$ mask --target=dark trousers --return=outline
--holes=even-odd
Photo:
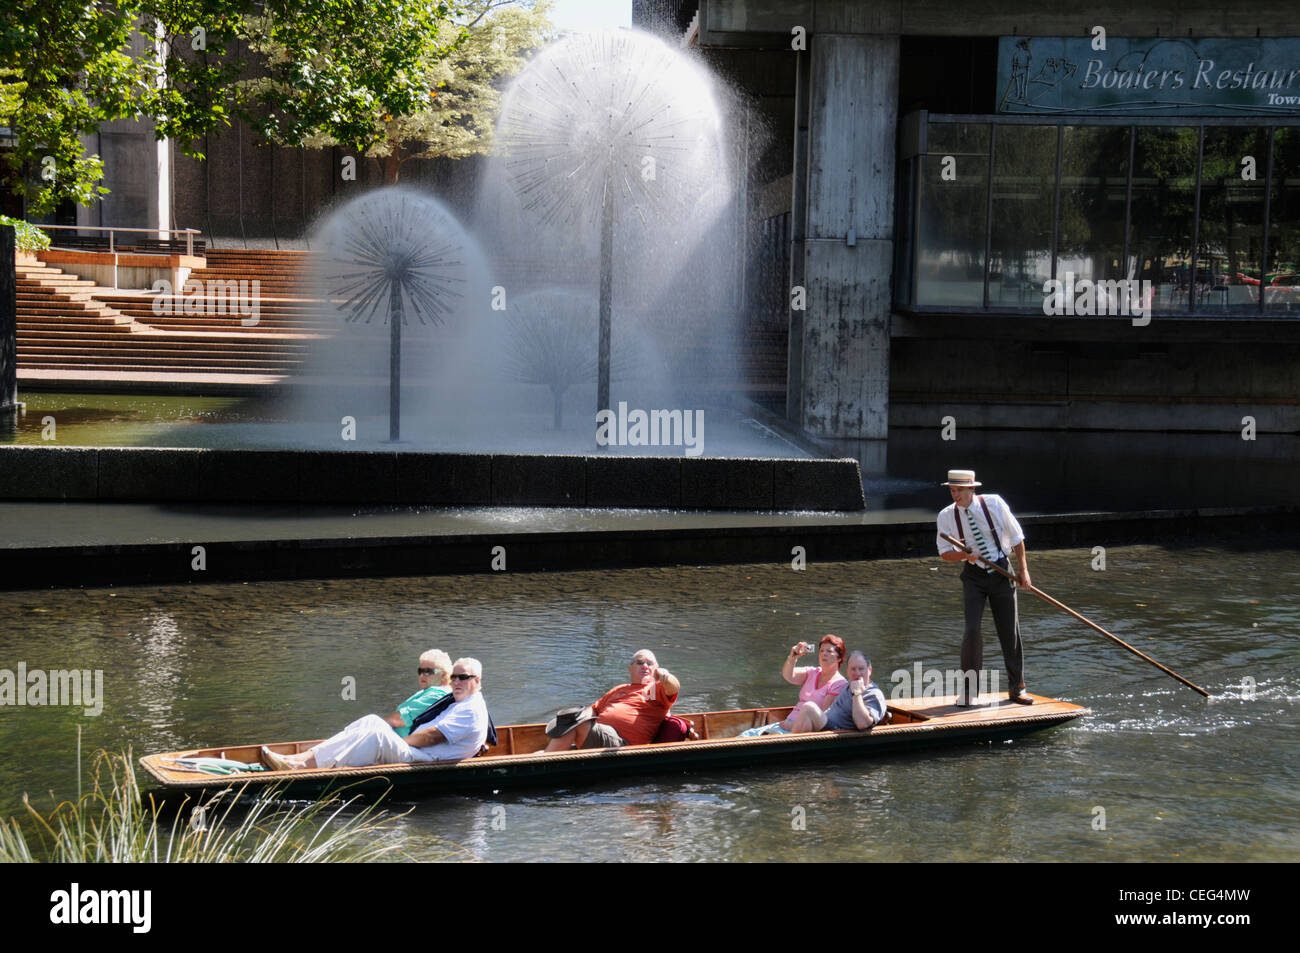
[[[978,678],[978,672],[983,668],[983,640],[981,625],[985,602],[989,603],[1002,649],[1006,671],[1012,689],[1024,690],[1023,665],[1023,648],[1019,631],[1016,589],[1007,578],[968,563],[962,572],[964,613],[965,625],[961,651],[961,667],[969,678]],[[1009,561],[1004,558],[999,565],[1006,569]],[[977,684],[970,686],[974,692]]]

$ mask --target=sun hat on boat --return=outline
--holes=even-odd
[[[948,481],[940,485],[946,486],[967,487],[979,487],[984,484],[975,480],[975,471],[971,470],[948,470]]]
[[[544,733],[551,738],[558,738],[572,730],[582,723],[594,720],[596,716],[590,705],[583,707],[573,707],[560,710],[548,723]]]

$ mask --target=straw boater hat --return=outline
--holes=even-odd
[[[979,487],[984,484],[975,480],[975,472],[972,470],[948,470],[948,481],[940,485],[946,486],[967,487]]]

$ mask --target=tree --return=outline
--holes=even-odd
[[[13,192],[25,194],[32,210],[39,214],[51,211],[62,199],[70,198],[87,205],[108,191],[97,184],[102,175],[102,163],[97,155],[85,156],[80,135],[94,133],[102,122],[139,115],[141,102],[148,99],[156,87],[153,63],[134,59],[127,50],[142,0],[123,0],[112,7],[83,0],[7,0],[11,5],[0,29],[0,120],[18,136],[14,147],[3,154]]]
[[[450,55],[464,39],[465,31],[453,19],[457,11],[447,2],[433,4],[417,0],[269,0],[262,15],[245,20],[250,48],[264,56],[266,76],[239,83],[239,112],[266,140],[297,147],[310,137],[321,138],[364,152],[385,139],[385,122],[428,107],[433,95],[424,77],[430,63]]]
[[[32,212],[46,213],[67,197],[86,205],[103,195],[101,159],[85,155],[80,137],[94,133],[102,123],[121,118],[153,119],[157,138],[173,138],[184,153],[202,159],[197,145],[204,135],[240,116],[268,139],[296,146],[311,135],[322,135],[361,150],[383,141],[386,120],[427,108],[433,98],[425,75],[428,65],[456,50],[465,30],[452,23],[459,11],[449,3],[424,0],[117,0],[112,4],[87,0],[8,0],[11,6],[0,28],[0,123],[14,130],[19,142],[5,156],[13,191],[26,195]],[[248,67],[239,50],[243,41],[260,58],[258,79],[239,80]]]
[[[422,65],[420,76],[429,94],[428,101],[417,109],[392,111],[374,128],[375,140],[365,154],[382,159],[386,184],[397,183],[402,165],[412,159],[457,158],[489,152],[504,80],[518,72],[531,54],[551,38],[550,0],[469,0],[458,23],[444,25],[444,34],[460,31],[460,42],[446,54],[428,57]],[[306,144],[319,147],[348,143],[327,134],[310,138]]]
[[[247,36],[246,19],[263,5],[252,0],[142,0],[145,6],[145,30],[152,33],[160,74],[156,89],[145,110],[156,122],[156,137],[173,139],[187,155],[202,159],[197,143],[210,131],[229,124],[237,105],[231,94],[247,65],[240,54],[240,44]]]

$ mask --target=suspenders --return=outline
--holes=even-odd
[[[993,539],[998,551],[1003,553],[1003,559],[1010,555],[1003,549],[997,532],[995,523],[992,518],[984,498],[980,495],[979,501],[987,522],[993,535]],[[962,522],[960,515],[961,508],[954,505],[954,518],[956,523],[958,538],[962,543],[966,544]],[[992,573],[993,569],[989,569],[985,572]]]

